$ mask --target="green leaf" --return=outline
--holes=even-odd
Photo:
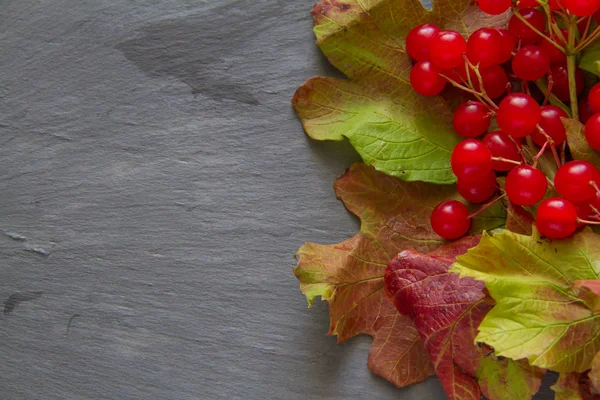
[[[541,384],[541,380],[546,371],[533,367],[525,361],[516,361],[508,359],[497,360],[491,357],[487,357],[482,360],[478,374],[479,384],[486,397],[490,399],[515,400],[531,399],[533,395],[537,393]]]
[[[566,129],[567,140],[573,159],[587,161],[600,168],[600,154],[591,148],[588,144],[584,134],[585,126],[579,121],[571,119],[562,119]]]
[[[580,60],[579,67],[583,69],[596,75],[600,76],[600,41],[596,40],[593,43],[586,47]]]
[[[572,286],[577,280],[596,280],[600,274],[600,236],[587,229],[570,239],[550,242],[540,239],[537,231],[531,236],[520,235],[508,231],[492,236],[484,234],[479,245],[457,260],[452,270],[464,276],[484,281],[496,304],[480,325],[476,340],[487,344],[494,348],[497,355],[515,359],[527,358],[532,365],[561,372],[582,372],[590,368],[593,358],[600,348],[600,314],[586,306],[586,302],[578,297]]]
[[[453,109],[442,97],[424,97],[415,93],[410,86],[409,75],[412,64],[405,50],[405,38],[409,31],[418,24],[433,23],[443,28],[457,30],[465,35],[483,26],[503,26],[510,14],[492,17],[481,13],[470,0],[434,0],[432,10],[426,10],[418,0],[375,0],[371,1],[347,0],[343,1],[325,0],[316,4],[313,10],[317,43],[330,62],[350,79],[313,78],[299,88],[292,101],[308,135],[315,140],[342,140],[347,137],[366,163],[381,171],[408,181],[424,181],[439,184],[448,184],[456,181],[450,167],[449,158],[454,145],[460,141],[451,124]]]

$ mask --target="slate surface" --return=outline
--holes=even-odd
[[[346,144],[308,142],[289,104],[294,89],[315,74],[333,74],[314,45],[309,14],[312,0],[293,1],[115,0],[0,0],[0,229],[0,297],[8,302],[0,321],[0,399],[445,399],[436,379],[400,391],[368,372],[365,363],[371,339],[359,338],[337,347],[334,338],[326,337],[327,309],[322,303],[308,310],[291,273],[294,251],[305,241],[338,242],[354,234],[358,224],[335,199],[331,184],[357,156]]]

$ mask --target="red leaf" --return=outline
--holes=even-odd
[[[478,326],[491,307],[493,301],[486,295],[484,283],[470,278],[462,278],[447,272],[457,257],[478,243],[480,237],[467,237],[454,243],[448,244],[429,254],[422,254],[412,250],[402,251],[388,266],[385,277],[385,291],[401,314],[411,317],[433,362],[436,373],[450,399],[479,400],[482,392],[491,399],[528,399],[538,390],[544,371],[522,362],[507,360],[496,361],[490,358],[492,352],[490,348],[482,349],[474,344]],[[508,386],[512,389],[510,395],[505,391]]]
[[[401,314],[411,316],[416,327],[419,332],[432,359],[437,374],[448,396],[454,398],[479,400],[481,395],[477,381],[473,378],[477,372],[482,354],[474,343],[476,328],[490,308],[483,291],[485,284],[469,278],[460,279],[458,275],[446,273],[456,258],[478,243],[478,238],[468,237],[457,242],[442,247],[439,251],[428,254],[423,254],[410,250],[402,252],[389,264],[385,276],[386,292]]]

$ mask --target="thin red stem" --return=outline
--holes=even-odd
[[[498,201],[505,197],[506,197],[506,193],[505,193],[485,204],[477,211],[468,216],[468,218],[472,218],[485,210],[490,207]]]

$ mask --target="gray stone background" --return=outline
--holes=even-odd
[[[436,379],[400,391],[367,371],[366,362],[370,339],[363,336],[339,346],[325,334],[328,324],[327,307],[320,303],[309,311],[291,272],[294,251],[306,240],[332,244],[353,235],[359,226],[335,198],[331,184],[357,156],[346,143],[314,143],[306,139],[289,103],[296,88],[314,74],[334,74],[314,44],[309,13],[313,1],[251,0],[0,0],[0,297],[8,302],[0,319],[0,399],[445,399]]]

